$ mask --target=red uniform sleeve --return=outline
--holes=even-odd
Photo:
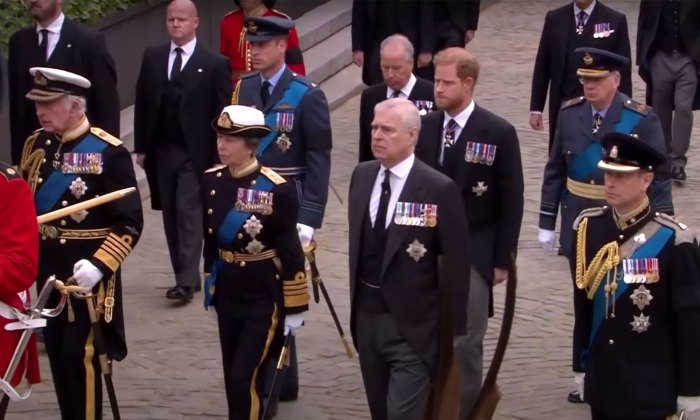
[[[38,227],[36,217],[36,212],[32,194],[27,184],[21,178],[6,180],[0,176],[0,196],[5,204],[0,207],[0,266],[0,298],[21,292],[28,289],[35,282],[38,270]]]

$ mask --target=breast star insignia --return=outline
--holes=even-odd
[[[424,245],[417,240],[415,240],[407,247],[406,251],[412,259],[417,262],[424,256],[427,251]]]
[[[80,223],[81,222],[86,218],[89,213],[87,210],[81,210],[79,211],[71,214],[70,216],[76,223]]]
[[[650,291],[643,285],[641,285],[631,293],[630,298],[635,306],[637,306],[640,311],[644,309],[646,306],[650,305],[650,302],[653,298]]]
[[[633,321],[629,323],[632,327],[632,330],[640,334],[647,331],[651,324],[649,320],[650,316],[646,316],[642,313],[638,316],[633,316]]]
[[[253,215],[247,220],[243,226],[247,234],[254,238],[260,233],[263,227],[260,221]]]
[[[251,240],[246,247],[246,251],[250,254],[255,255],[260,254],[265,247],[261,242],[256,239]]]
[[[477,181],[477,186],[472,187],[472,192],[476,194],[476,196],[480,197],[481,196],[488,190],[488,186],[484,184],[486,183],[485,182],[479,181],[478,183]]]
[[[76,199],[78,199],[84,195],[88,189],[88,188],[85,182],[79,177],[77,177],[70,185],[69,189]]]

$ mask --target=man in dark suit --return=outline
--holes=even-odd
[[[564,101],[583,95],[583,89],[576,74],[578,63],[574,50],[580,47],[592,47],[607,50],[628,58],[631,57],[627,22],[625,15],[610,8],[596,0],[574,0],[571,4],[549,11],[546,16],[535,63],[532,82],[530,110],[530,126],[535,130],[540,131],[544,129],[542,114],[549,90],[549,149],[552,147],[559,109]],[[630,98],[632,95],[631,67],[629,64],[620,69],[621,81],[619,90]]]
[[[647,85],[647,103],[651,105],[660,118],[672,169],[671,175],[674,182],[682,186],[687,178],[685,170],[693,123],[693,109],[700,109],[700,84],[697,79],[700,69],[700,1],[676,1],[642,0],[640,4],[637,37],[637,61],[640,75]]]
[[[289,32],[295,25],[292,20],[275,17],[246,17],[245,23],[254,67],[257,71],[244,75],[237,83],[232,100],[233,104],[252,106],[263,111],[268,126],[273,128],[272,132],[263,138],[256,152],[258,162],[283,176],[289,182],[296,186],[299,199],[299,207],[297,227],[301,244],[304,249],[309,246],[316,230],[322,226],[329,186],[332,139],[329,107],[324,94],[320,89],[305,78],[290,71],[285,63],[285,54]],[[280,379],[279,399],[283,401],[297,400],[299,386],[295,344],[293,336],[290,340],[290,368],[284,370]],[[273,394],[268,412],[276,413],[278,397]],[[270,369],[267,378],[268,390],[274,369]]]
[[[434,19],[433,30],[435,35],[431,52],[435,55],[437,52],[450,47],[463,47],[474,39],[478,25],[480,10],[480,0],[464,0],[460,1],[448,0],[439,0],[435,1],[431,1],[433,7]],[[416,70],[418,76],[432,81],[434,77],[434,67],[432,63]]]
[[[427,114],[423,119],[416,156],[457,182],[464,205],[472,241],[479,246],[472,246],[468,258],[472,263],[470,293],[468,298],[467,333],[456,340],[455,349],[461,372],[461,419],[467,418],[475,403],[481,387],[483,360],[483,340],[487,327],[488,318],[492,311],[492,285],[500,283],[506,279],[512,256],[516,253],[523,213],[524,199],[523,171],[517,133],[511,124],[476,104],[473,98],[474,89],[479,73],[479,61],[463,48],[453,47],[440,52],[434,57],[435,72],[435,98],[439,111]]]
[[[657,116],[649,107],[630,99],[617,90],[621,79],[620,70],[630,62],[627,58],[607,51],[590,48],[577,49],[579,68],[576,74],[581,77],[585,95],[566,102],[562,107],[552,149],[544,171],[541,198],[538,239],[545,251],[553,251],[556,238],[555,229],[558,212],[561,206],[561,229],[559,242],[562,253],[568,259],[573,258],[572,226],[577,216],[585,209],[603,205],[605,197],[604,172],[596,166],[603,152],[600,142],[604,135],[611,132],[619,132],[636,135],[640,139],[663,153],[664,147],[661,125]],[[658,167],[650,191],[651,203],[654,210],[662,213],[673,214],[672,191],[668,168]],[[569,402],[582,403],[583,371],[575,371],[577,390],[568,395]],[[574,349],[579,344],[574,342]]]
[[[12,164],[19,164],[24,141],[32,132],[40,127],[33,104],[25,98],[25,94],[32,88],[32,79],[29,75],[29,68],[37,66],[47,66],[66,70],[80,75],[92,81],[92,86],[87,97],[87,114],[92,124],[119,138],[120,130],[120,108],[118,94],[116,89],[117,79],[114,62],[107,49],[104,36],[95,29],[67,18],[62,12],[62,0],[28,0],[24,2],[37,25],[21,29],[11,36],[9,44],[8,74]]]
[[[397,33],[405,35],[410,41],[418,53],[416,57],[416,67],[420,68],[429,65],[432,58],[433,43],[433,9],[432,2],[420,0],[353,0],[351,29],[353,60],[355,64],[362,67],[362,81],[369,86],[382,82],[382,73],[380,67],[380,43],[389,36]]]
[[[377,105],[372,126],[372,148],[377,160],[362,163],[356,167],[352,175],[349,193],[349,255],[351,310],[351,333],[359,354],[361,370],[372,419],[381,420],[420,420],[424,418],[431,384],[438,390],[444,384],[446,367],[452,362],[452,338],[465,332],[469,284],[469,258],[463,253],[469,244],[467,222],[457,186],[448,178],[416,158],[413,153],[421,124],[418,109],[405,98],[391,98]]]
[[[144,54],[136,89],[134,131],[137,162],[145,170],[151,193],[151,203],[154,210],[162,210],[163,222],[176,284],[166,292],[167,298],[189,303],[201,283],[199,265],[202,254],[203,214],[201,199],[201,182],[204,171],[218,161],[216,149],[216,136],[209,124],[229,102],[232,89],[230,80],[231,70],[226,58],[200,44],[195,36],[198,23],[196,5],[190,0],[174,0],[167,8],[167,26],[171,39],[169,43],[147,49]]]
[[[373,118],[375,104],[391,97],[399,97],[406,98],[413,102],[422,114],[433,110],[434,106],[433,85],[428,81],[417,77],[412,73],[414,60],[414,49],[407,37],[397,34],[390,36],[383,41],[380,48],[381,70],[384,81],[364,89],[361,95],[359,123],[359,161],[361,162],[374,159],[371,148],[371,122]]]

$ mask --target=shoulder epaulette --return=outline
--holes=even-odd
[[[674,217],[667,214],[656,212],[654,219],[656,222],[675,231],[675,244],[689,243],[697,240],[697,234],[693,230],[688,228],[688,226],[678,220]]]
[[[303,76],[296,73],[292,72],[292,76],[294,81],[304,84],[305,86],[312,87],[316,87],[316,84],[311,82]]]
[[[644,115],[648,115],[651,111],[651,107],[636,101],[628,98],[624,102],[624,106],[629,109],[631,109],[639,113]]]
[[[578,230],[579,224],[584,218],[595,217],[601,216],[605,214],[608,209],[607,205],[602,207],[597,207],[585,209],[581,212],[575,220],[573,226],[573,230]]]
[[[14,179],[21,178],[19,171],[14,167],[4,162],[0,162],[0,174],[4,178],[8,180]]]
[[[585,100],[585,96],[578,96],[580,97],[573,98],[566,101],[562,104],[560,109],[564,110],[563,109],[579,104]]]
[[[95,135],[104,141],[111,145],[116,147],[122,145],[123,143],[121,140],[98,127],[91,127],[90,129],[91,133]]]
[[[230,11],[223,16],[223,18],[227,18],[226,17],[231,15],[239,11],[240,10],[242,10],[239,8],[235,8],[237,9],[234,9]]]
[[[240,76],[239,80],[247,79],[252,77],[259,76],[260,72],[258,71],[251,71]]]
[[[272,8],[271,11],[276,14],[278,15],[286,18],[292,20],[292,18],[288,15],[287,14],[276,9]]]
[[[274,184],[279,185],[285,183],[286,181],[283,177],[271,169],[263,166],[260,170],[262,174],[272,181]]]
[[[226,167],[226,165],[224,164],[220,164],[206,170],[205,173],[205,174],[212,173],[216,172]]]

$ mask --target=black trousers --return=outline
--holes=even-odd
[[[667,417],[637,417],[633,418],[623,417],[610,417],[598,411],[591,407],[591,419],[594,420],[666,420]]]
[[[216,306],[220,342],[222,354],[225,386],[229,415],[229,420],[256,420],[261,418],[264,407],[263,394],[264,386],[261,375],[261,371],[265,364],[270,358],[270,348],[276,335],[281,333],[280,324],[281,318],[279,309],[272,305],[269,314],[253,316],[241,316],[237,309],[222,302]]]
[[[49,318],[44,333],[45,346],[47,351],[54,385],[61,414],[62,420],[85,420],[102,419],[102,385],[99,361],[94,346],[94,338],[90,324],[86,303],[80,300],[71,298],[72,306],[75,316],[75,322],[68,322],[67,309],[55,318]]]

